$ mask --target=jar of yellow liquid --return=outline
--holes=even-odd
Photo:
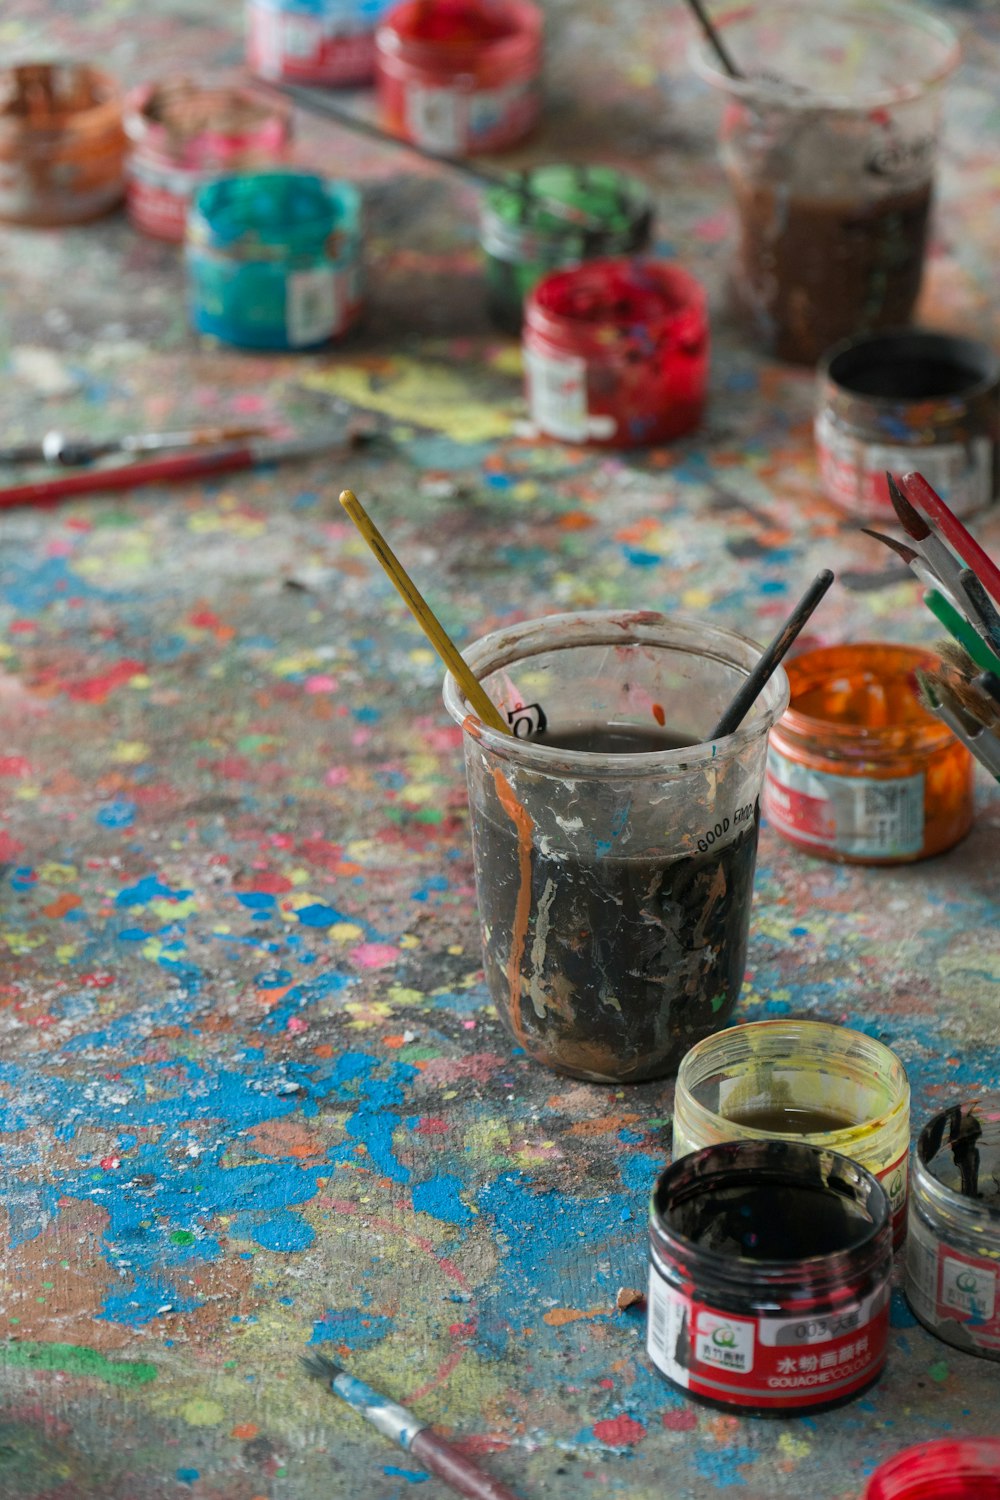
[[[817,1021],[777,1020],[748,1023],[711,1035],[691,1048],[682,1059],[677,1078],[673,1127],[673,1159],[706,1146],[736,1139],[795,1139],[846,1155],[875,1175],[889,1196],[895,1245],[903,1241],[906,1219],[910,1089],[903,1065],[886,1045],[853,1029]]]

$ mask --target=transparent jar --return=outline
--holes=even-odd
[[[849,1400],[877,1379],[886,1360],[892,1248],[887,1197],[874,1177],[846,1157],[806,1144],[775,1140],[741,1140],[708,1147],[679,1159],[660,1176],[651,1197],[647,1350],[656,1368],[685,1393],[745,1415],[814,1410]]]
[[[677,265],[629,256],[594,260],[544,276],[525,301],[522,343],[527,398],[531,419],[543,434],[564,441],[619,448],[671,441],[697,428],[703,412],[708,372],[709,337],[705,293],[696,279]]]
[[[597,611],[549,616],[504,628],[466,648],[465,659],[514,732],[508,735],[481,724],[450,674],[444,687],[445,708],[462,729],[485,974],[493,1003],[516,1043],[531,1056],[558,1071],[596,1081],[638,1081],[670,1074],[691,1044],[725,1024],[737,1002],[745,970],[767,732],[787,700],[784,673],[773,675],[738,731],[715,742],[705,738],[758,659],[760,647],[740,636],[699,621],[642,611]]]
[[[933,653],[910,646],[870,642],[829,647],[805,653],[786,664],[791,695],[789,708],[771,735],[764,800],[765,816],[778,833],[803,851],[834,861],[887,866],[918,860],[949,849],[968,833],[973,819],[974,763],[970,753],[941,721],[922,706],[917,695],[916,670],[935,670],[941,663]]]
[[[915,1314],[937,1337],[968,1353],[1000,1362],[1000,1095],[994,1094],[970,1103],[957,1104],[935,1115],[920,1133],[915,1152],[910,1202],[906,1265],[906,1295]]]
[[[18,64],[0,72],[0,221],[43,227],[73,224],[93,219],[115,207],[123,195],[126,140],[123,124],[123,96],[115,79],[102,70],[80,62],[59,61]]]
[[[899,1453],[878,1468],[868,1481],[863,1500],[1000,1500],[1000,1438],[946,1438],[918,1444]]]
[[[905,1233],[909,1139],[910,1087],[902,1063],[886,1045],[855,1030],[818,1021],[776,1020],[748,1023],[718,1033],[697,1044],[684,1056],[677,1075],[673,1127],[673,1158],[712,1144],[733,1139],[793,1138],[845,1155],[866,1168],[882,1185],[889,1199],[895,1243],[900,1243]]]

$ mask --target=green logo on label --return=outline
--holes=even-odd
[[[903,1190],[904,1182],[902,1171],[897,1169],[890,1180],[889,1187],[889,1195],[891,1199],[895,1199]]]
[[[711,1336],[712,1343],[718,1347],[723,1348],[733,1348],[736,1344],[736,1335],[733,1329],[727,1325],[722,1325],[714,1329]]]
[[[956,1288],[960,1291],[967,1294],[971,1294],[976,1292],[978,1287],[977,1279],[974,1273],[970,1271],[965,1271],[958,1274],[956,1278]]]

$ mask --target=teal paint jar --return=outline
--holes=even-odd
[[[521,330],[524,298],[548,272],[602,257],[626,255],[646,249],[652,235],[653,211],[648,192],[640,182],[612,167],[563,164],[554,164],[525,171],[509,183],[486,191],[481,212],[481,244],[485,259],[488,305],[493,322],[514,335]]]
[[[196,330],[237,346],[260,349],[293,350],[320,346],[348,331],[361,311],[361,196],[353,186],[308,173],[276,171],[212,179],[195,193],[188,219],[185,254],[191,320]]]

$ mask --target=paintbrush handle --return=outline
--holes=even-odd
[[[918,473],[909,473],[903,476],[902,485],[906,498],[936,524],[945,539],[976,574],[983,585],[996,602],[1000,605],[1000,571],[928,482]]]
[[[965,650],[976,665],[985,671],[1000,674],[1000,657],[996,656],[982,640],[965,617],[956,609],[947,598],[936,589],[932,589],[923,595],[923,602],[940,623]]]
[[[0,490],[0,507],[53,504],[70,497],[131,488],[148,484],[171,482],[251,467],[257,460],[253,449],[244,446],[222,449],[217,451],[174,455],[145,462],[130,463],[106,469],[94,469]]]
[[[434,1475],[457,1492],[473,1500],[520,1500],[513,1491],[473,1463],[430,1429],[425,1427],[412,1440],[409,1451],[417,1459]]]

